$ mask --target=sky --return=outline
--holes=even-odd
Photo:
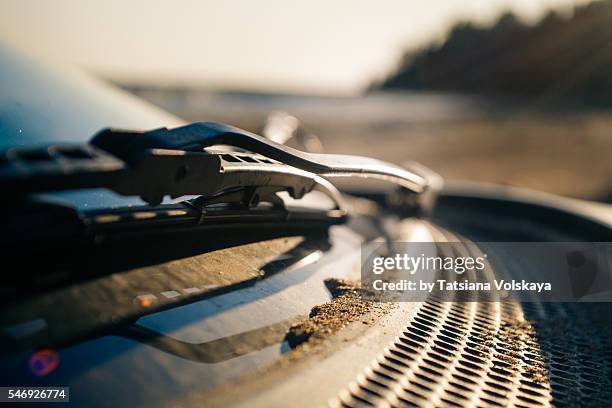
[[[243,89],[332,94],[355,94],[392,71],[404,51],[442,40],[454,22],[468,20],[484,25],[493,23],[502,12],[511,10],[525,20],[535,22],[551,8],[570,14],[574,5],[586,3],[588,0],[318,0],[297,1],[283,0],[240,1],[236,0],[106,0],[94,1],[72,0],[0,0],[0,41],[33,54],[79,67],[103,76],[125,81],[177,85],[194,85],[217,89]]]

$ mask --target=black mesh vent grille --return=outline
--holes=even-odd
[[[514,301],[500,302],[441,302],[432,298],[419,305],[406,327],[360,377],[329,404],[333,406],[350,407],[374,406],[379,407],[457,407],[506,406],[525,407],[566,406],[612,406],[612,343],[608,304],[521,304]]]

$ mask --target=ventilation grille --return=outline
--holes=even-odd
[[[612,406],[612,331],[609,325],[610,304],[520,304],[515,301],[499,302],[442,302],[432,297],[419,305],[406,327],[365,372],[329,405],[337,407],[483,407]],[[598,321],[593,320],[595,316],[604,317]]]

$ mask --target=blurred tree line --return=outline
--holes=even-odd
[[[466,22],[455,26],[443,44],[405,53],[397,70],[381,83],[372,87],[376,89],[434,90],[491,94],[516,94],[532,95],[537,94],[612,99],[612,1],[599,1],[576,9],[570,19],[552,12],[535,25],[530,26],[522,23],[512,14],[503,15],[491,28],[480,28]]]

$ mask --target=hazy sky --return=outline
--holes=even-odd
[[[373,78],[381,77],[395,66],[403,49],[418,46],[443,37],[452,23],[462,18],[490,24],[503,10],[513,10],[525,19],[536,20],[550,7],[568,12],[572,5],[587,2],[583,0],[331,0],[308,0],[304,1],[276,0],[254,1],[221,0],[217,1],[195,0],[166,1],[158,0],[104,0],[96,1],[74,0],[0,0],[0,37],[2,41],[44,56],[68,62],[108,76],[146,81],[159,81],[177,83],[199,83],[212,87],[251,88],[330,93],[354,93],[366,86]]]

